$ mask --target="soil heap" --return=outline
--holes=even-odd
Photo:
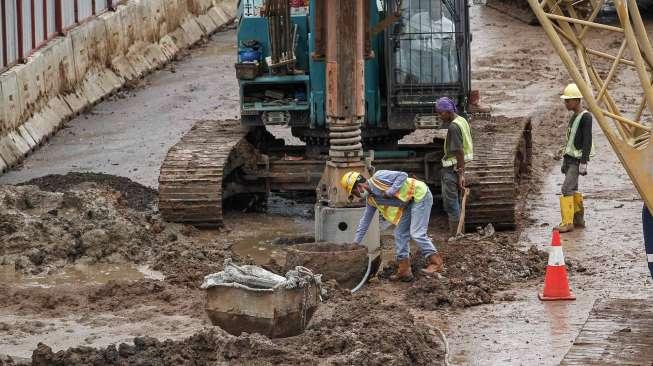
[[[436,333],[423,324],[415,322],[406,307],[386,304],[371,293],[351,295],[344,291],[332,290],[329,309],[320,319],[315,319],[304,333],[299,336],[273,340],[259,334],[243,334],[237,337],[228,334],[217,327],[203,330],[191,337],[180,341],[161,341],[147,337],[134,338],[134,345],[122,344],[98,350],[88,347],[73,348],[55,353],[46,345],[40,343],[32,356],[32,366],[57,365],[121,365],[128,364],[161,365],[185,364],[192,365],[254,364],[261,365],[295,365],[314,364],[343,365],[437,365],[443,362],[442,346]]]

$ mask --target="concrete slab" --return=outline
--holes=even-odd
[[[112,70],[108,69],[104,69],[99,73],[98,77],[99,85],[105,92],[105,94],[110,94],[119,89],[124,83],[125,79],[115,74]]]
[[[150,44],[146,45],[143,51],[143,55],[147,60],[149,64],[156,68],[158,68],[170,60],[162,50],[161,46],[157,43],[154,44]]]
[[[7,134],[11,142],[11,147],[19,158],[21,161],[23,157],[30,152],[30,148],[28,144],[19,133],[15,129]]]
[[[28,132],[34,141],[38,144],[44,141],[44,140],[47,135],[46,129],[44,128],[45,124],[44,118],[42,113],[36,113],[27,121],[20,127],[24,128]]]
[[[215,6],[217,7],[212,7],[207,13],[208,16],[211,17],[218,27],[220,27],[224,25],[229,21],[229,17],[226,13],[222,8]]]
[[[218,27],[211,17],[210,17],[206,14],[202,14],[197,17],[197,21],[200,27],[205,34],[210,34],[214,32],[217,28]]]
[[[0,156],[6,163],[9,167],[13,166],[18,163],[21,156],[16,154],[15,149],[11,140],[11,138],[7,135],[0,137]]]
[[[188,47],[192,44],[190,38],[186,32],[181,28],[178,28],[178,29],[171,33],[170,36],[173,41],[178,49],[183,49]]]
[[[161,38],[167,34],[167,25],[165,17],[166,15],[163,0],[142,0],[143,8],[145,13],[147,13],[143,15],[147,16],[147,21],[151,26],[151,35],[150,42],[158,42]]]
[[[16,74],[21,104],[21,113],[19,118],[22,120],[23,116],[30,115],[36,109],[38,100],[42,97],[44,87],[43,83],[45,63],[42,52],[38,52],[29,57],[28,62],[16,66],[12,69]]]
[[[43,74],[44,86],[46,97],[53,97],[65,90],[70,90],[76,79],[72,46],[72,42],[70,38],[62,37],[57,37],[42,49],[44,63]]]
[[[2,157],[0,155],[0,173],[4,173],[5,172],[9,169],[9,167]]]
[[[72,92],[63,95],[62,98],[68,105],[70,109],[73,113],[78,113],[86,107],[87,101],[79,92]]]
[[[192,44],[200,40],[205,34],[202,30],[197,22],[194,18],[189,17],[182,23],[181,27],[187,35],[187,40]]]
[[[126,57],[128,61],[136,73],[137,77],[141,77],[154,67],[155,65],[150,64],[145,56],[144,51],[146,44],[142,42],[140,42],[131,46],[129,51]]]
[[[88,102],[88,104],[92,105],[98,102],[105,94],[104,90],[99,86],[98,73],[94,71],[95,72],[89,72],[84,78],[80,86],[80,90],[82,95]]]
[[[166,14],[166,18],[167,32],[170,33],[176,31],[179,26],[180,26],[188,14],[188,9],[185,1],[175,0],[164,0],[164,9]]]
[[[173,59],[173,58],[179,51],[179,49],[170,35],[165,35],[159,42],[160,47],[161,45],[161,50],[166,56],[169,60]]]
[[[70,118],[73,112],[69,106],[60,96],[50,99],[48,103],[41,111],[45,111],[52,110],[56,117],[59,122],[60,123]]]
[[[28,145],[29,146],[29,150],[32,151],[36,146],[37,148],[38,144],[27,130],[24,125],[23,125],[19,127],[17,131],[23,139]]]
[[[229,19],[231,19],[235,17],[237,9],[237,2],[233,0],[222,0],[217,3],[217,7],[221,8],[227,15]]]
[[[135,70],[126,56],[119,56],[111,59],[111,66],[114,72],[118,75],[126,80],[135,80],[138,76],[138,72]]]
[[[5,130],[8,123],[6,120],[7,116],[6,115],[6,106],[5,106],[3,94],[2,89],[2,83],[0,83],[0,134],[2,134]]]
[[[125,31],[123,20],[123,13],[127,7],[124,6],[119,6],[117,10],[113,12],[106,12],[100,15],[99,19],[103,22],[106,29],[107,39],[107,48],[110,55],[112,55],[112,60],[120,55],[124,55],[127,51],[128,47],[126,37],[124,37]]]
[[[22,112],[21,107],[20,95],[17,80],[16,74],[12,69],[0,75],[0,82],[2,90],[2,104],[4,105],[5,115],[3,130],[9,130],[15,128],[19,123],[19,119]]]

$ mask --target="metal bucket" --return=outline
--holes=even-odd
[[[233,335],[239,335],[244,332],[261,334],[271,338],[276,338],[293,336],[303,333],[319,304],[320,294],[320,287],[312,283],[303,287],[291,289],[279,288],[275,289],[267,288],[249,288],[242,286],[216,286],[207,288],[206,311],[213,324],[218,326]]]

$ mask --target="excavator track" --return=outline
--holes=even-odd
[[[474,160],[466,165],[466,180],[471,192],[467,203],[465,224],[468,228],[491,223],[496,227],[504,229],[513,229],[516,224],[516,213],[518,186],[520,179],[529,172],[531,160],[531,128],[530,121],[523,119],[507,119],[503,121],[496,120],[488,121],[473,121],[474,149]]]
[[[159,210],[166,221],[192,224],[199,227],[217,227],[222,224],[223,214],[222,208],[223,194],[223,180],[234,167],[230,162],[234,160],[232,155],[238,153],[238,144],[247,144],[246,140],[247,130],[241,127],[239,120],[227,120],[223,121],[200,121],[169,150],[162,165],[159,178]]]
[[[314,191],[324,170],[325,158],[309,159],[305,146],[286,146],[264,130],[243,130],[237,121],[203,121],[197,123],[168,153],[162,167],[159,180],[160,199],[159,208],[165,220],[186,223],[201,227],[216,227],[222,224],[222,206],[227,198],[235,196],[240,193],[265,193],[271,191],[287,192],[296,191]],[[475,151],[475,159],[467,165],[467,184],[471,191],[466,210],[466,225],[468,229],[492,223],[495,227],[509,229],[515,227],[518,185],[521,176],[529,171],[531,143],[529,119],[492,119],[472,120]],[[414,151],[414,156],[375,159],[372,165],[377,169],[403,170],[427,182],[437,195],[440,191],[440,162],[443,153],[441,139],[425,145],[399,145],[398,150]],[[254,145],[267,147],[264,155],[255,149]]]

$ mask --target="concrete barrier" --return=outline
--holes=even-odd
[[[22,159],[58,130],[63,122],[94,104],[123,86],[125,82],[138,78],[172,60],[179,51],[190,46],[234,19],[238,0],[132,0],[118,6],[115,11],[105,13],[72,29],[64,36],[56,38],[30,56],[26,63],[15,66],[0,75],[0,174],[19,163]]]

